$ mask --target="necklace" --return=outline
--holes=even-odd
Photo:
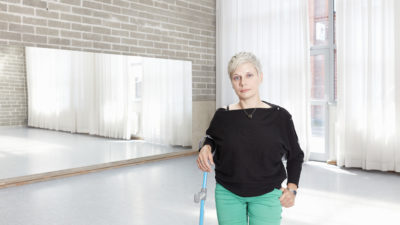
[[[255,107],[252,113],[250,114],[247,113],[246,109],[243,109],[244,113],[246,114],[249,119],[252,119],[253,115],[257,108]]]
[[[256,108],[254,108],[253,112],[250,114],[247,113],[246,109],[244,109],[245,114],[246,114],[249,119],[252,119],[253,114],[256,110]]]

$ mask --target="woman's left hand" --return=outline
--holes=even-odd
[[[295,197],[294,193],[293,193],[285,188],[281,188],[282,192],[283,192],[280,198],[279,199],[283,207],[288,208],[293,206],[295,202]]]

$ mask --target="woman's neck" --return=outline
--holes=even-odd
[[[242,109],[251,108],[256,108],[256,107],[261,105],[262,102],[261,101],[259,97],[260,96],[255,96],[254,98],[244,99],[240,99],[240,100],[238,104]]]

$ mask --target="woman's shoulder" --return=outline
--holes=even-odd
[[[271,103],[269,102],[265,102],[268,104],[273,108],[277,109],[276,110],[281,112],[281,114],[282,114],[286,117],[287,117],[291,118],[291,114],[290,113],[287,109],[280,105]]]
[[[221,112],[223,112],[227,111],[226,107],[224,108],[225,107],[220,107],[216,109],[214,113],[214,117],[219,116],[217,115],[221,115]]]
[[[280,105],[274,105],[275,108],[279,111],[280,111],[280,115],[281,115],[286,119],[291,119],[292,116],[288,110]]]
[[[227,110],[226,106],[224,106],[219,108],[216,110],[216,114],[218,112],[228,111]]]
[[[215,111],[226,111],[232,107],[229,105],[224,105],[220,107]]]

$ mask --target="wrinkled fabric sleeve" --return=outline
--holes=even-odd
[[[203,146],[209,144],[211,147],[212,154],[216,149],[217,145],[217,142],[221,140],[222,132],[222,122],[221,111],[225,109],[221,108],[215,112],[213,117],[206,132],[206,136],[204,136],[201,142],[200,142],[198,151],[200,151]]]
[[[211,136],[207,135],[205,136],[204,136],[199,145],[199,147],[198,151],[200,151],[203,146],[208,144],[209,145],[211,146],[211,151],[214,152],[216,147],[216,145],[214,141]]]
[[[288,141],[289,149],[287,153],[287,165],[286,170],[287,168],[288,178],[287,183],[293,183],[297,185],[298,186],[303,163],[304,159],[304,153],[301,148],[298,141],[298,138],[291,115],[289,113],[289,116],[286,123],[286,128],[288,137]]]

